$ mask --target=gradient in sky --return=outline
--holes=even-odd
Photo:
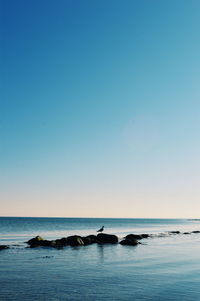
[[[200,0],[142,0],[103,0],[99,1],[89,0],[32,0],[1,0],[0,64],[1,88],[0,121],[0,163],[1,167],[0,184],[0,215],[15,216],[120,217],[200,217],[200,138],[200,4]]]

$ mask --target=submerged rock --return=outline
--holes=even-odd
[[[105,243],[109,243],[114,244],[118,243],[118,237],[115,235],[108,234],[102,233],[97,235],[97,239],[98,243],[102,244]]]
[[[9,246],[5,245],[0,245],[0,250],[10,249],[9,248]]]
[[[167,232],[162,232],[164,233],[160,232],[162,233],[152,234],[151,233],[151,237],[159,237],[157,238],[161,237],[165,237],[168,236],[169,233]]]

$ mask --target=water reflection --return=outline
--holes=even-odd
[[[105,245],[101,244],[98,244],[97,247],[99,258],[101,263],[105,262],[104,261],[104,257],[105,249],[104,251]]]

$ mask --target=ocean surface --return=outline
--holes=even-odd
[[[21,300],[28,301],[62,301],[66,300],[75,301],[128,300],[150,300],[154,301],[175,300],[187,301],[200,300],[200,234],[193,233],[188,235],[183,234],[173,235],[168,234],[169,231],[191,232],[200,229],[200,220],[166,219],[108,219],[86,218],[26,218],[0,217],[0,244],[10,245],[9,249],[0,251],[0,301],[17,301]],[[46,239],[55,239],[75,234],[80,235],[96,234],[96,232],[103,224],[105,228],[105,233],[115,234],[120,238],[131,233],[143,233],[154,234],[151,238],[143,239],[141,244],[137,246],[107,245],[100,245],[96,244],[79,247],[66,247],[62,249],[47,248],[27,248],[25,241],[38,235]]]

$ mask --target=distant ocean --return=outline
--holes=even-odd
[[[200,220],[174,219],[124,219],[78,218],[38,218],[0,217],[0,244],[10,245],[9,249],[0,251],[0,301],[17,301],[21,300],[28,301],[73,301],[117,300],[122,301],[149,300],[154,301],[175,300],[188,301],[200,300],[200,234],[180,235],[164,235],[169,231],[178,231],[182,232],[200,230]],[[103,224],[105,228],[105,233],[114,234],[121,238],[130,233],[140,234],[142,233],[155,234],[154,237],[142,240],[142,244],[137,246],[107,245],[101,245],[95,244],[82,247],[67,247],[62,249],[46,248],[27,248],[25,241],[37,235],[41,236],[47,239],[55,239],[75,234],[80,235],[96,234],[96,232]],[[163,233],[163,236],[157,235]]]

